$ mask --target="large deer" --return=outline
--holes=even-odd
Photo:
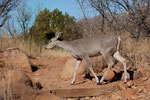
[[[75,83],[75,79],[77,72],[78,69],[83,59],[85,59],[86,63],[87,63],[88,67],[94,76],[98,85],[102,84],[102,83],[110,69],[113,65],[114,64],[113,59],[114,58],[119,61],[123,64],[125,76],[124,81],[126,84],[127,80],[126,62],[126,59],[120,55],[118,50],[119,48],[120,42],[120,38],[116,36],[111,34],[112,35],[96,35],[92,37],[88,38],[84,38],[71,41],[59,41],[58,39],[60,36],[62,32],[57,31],[55,35],[56,35],[55,37],[50,40],[46,47],[46,49],[50,49],[54,47],[54,46],[58,46],[66,50],[71,53],[74,58],[77,59],[74,75],[71,84],[73,84]],[[92,65],[89,58],[95,56],[100,56],[98,55],[102,55],[108,65],[108,67],[101,79],[100,81],[94,72],[92,68]]]

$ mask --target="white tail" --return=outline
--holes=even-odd
[[[117,47],[117,51],[119,51],[120,42],[121,40],[119,36],[118,38],[118,42]]]

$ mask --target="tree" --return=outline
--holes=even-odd
[[[48,9],[43,9],[45,10],[41,11],[40,12],[37,16],[35,20],[35,21],[34,25],[30,28],[30,30],[29,34],[32,35],[33,38],[38,45],[39,45],[43,44],[46,38],[46,34],[51,33],[49,25],[50,21],[50,14]]]
[[[15,26],[14,20],[7,19],[9,20],[6,22],[5,28],[10,36],[12,37],[10,38],[16,38],[17,34]]]
[[[15,9],[19,4],[21,0],[1,0],[0,3],[0,27],[2,27],[5,23],[7,20],[7,19],[11,18],[10,17],[9,13]]]
[[[16,18],[19,25],[18,25],[21,29],[20,35],[21,33],[22,35],[22,36],[25,40],[27,36],[27,34],[29,31],[29,26],[31,21],[32,15],[32,14],[31,10],[28,9],[25,3],[20,7],[19,8],[17,11],[17,13]]]
[[[64,14],[60,11],[58,9],[54,9],[54,10],[50,12],[46,7],[45,9],[38,14],[35,20],[35,22],[33,26],[31,27],[30,32],[29,34],[32,35],[37,44],[44,44],[51,38],[55,35],[54,33],[59,30],[63,32],[62,39],[66,40],[70,40],[74,37],[71,35],[75,32],[72,31],[75,31],[75,24],[76,20],[75,18],[70,16],[66,13]]]
[[[150,36],[150,16],[150,0],[76,0],[80,3],[87,4],[91,7],[95,9],[95,11],[99,12],[100,16],[103,18],[102,25],[105,25],[105,21],[109,22],[110,25],[117,29],[124,29],[129,32],[130,32],[132,37],[140,38],[138,37],[143,36]],[[82,6],[84,6],[83,4]],[[103,26],[102,28],[104,28]]]

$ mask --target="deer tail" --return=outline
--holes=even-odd
[[[119,51],[120,42],[121,40],[119,36],[118,38],[118,42],[117,47],[117,51]]]

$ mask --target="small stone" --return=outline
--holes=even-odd
[[[108,81],[112,81],[112,80],[115,76],[115,74],[113,70],[109,70],[109,71],[104,80]],[[104,71],[104,74],[107,69],[104,69],[103,73]]]
[[[66,100],[76,100],[73,98],[69,98]]]
[[[130,80],[130,75],[127,71],[127,80]],[[123,72],[121,79],[123,81],[124,81],[125,75]]]
[[[134,85],[131,87],[134,89],[138,89],[138,87]]]
[[[128,81],[126,84],[126,88],[130,88],[135,84],[131,81]]]
[[[84,83],[85,81],[84,77],[82,76],[77,76],[75,80],[75,83]]]
[[[85,97],[84,100],[89,100],[91,98],[89,97]]]
[[[138,93],[139,93],[143,92],[143,88],[139,88]]]
[[[148,77],[143,77],[142,79],[143,81],[147,81],[148,79]]]

